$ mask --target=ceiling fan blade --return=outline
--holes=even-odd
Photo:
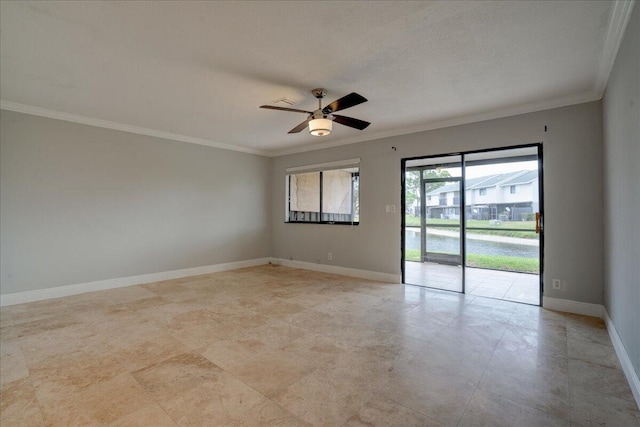
[[[362,130],[368,127],[370,123],[365,121],[349,117],[338,115],[333,115],[334,121],[340,124],[361,130]]]
[[[328,114],[349,108],[367,101],[367,99],[354,92],[339,99],[324,107],[321,111],[325,114]]]
[[[308,126],[308,122],[312,119],[311,118],[310,116],[308,119],[301,123],[297,126],[289,131],[288,134],[298,133],[300,132]]]
[[[288,108],[266,105],[261,105],[260,108],[276,110],[294,112],[304,113],[309,114],[313,114],[313,112],[303,110]]]

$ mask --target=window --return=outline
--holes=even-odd
[[[482,188],[480,189],[479,190],[479,195],[481,196],[485,196],[486,194],[486,188]]]
[[[305,223],[348,224],[359,224],[359,158],[357,163],[353,164],[354,160],[329,164],[287,169],[287,203],[286,222]]]
[[[516,192],[516,187],[515,185],[511,185],[510,188],[510,194],[515,194]]]

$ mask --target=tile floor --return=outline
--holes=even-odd
[[[551,312],[537,307],[416,287],[381,283],[276,266],[264,266],[1,308],[1,425],[52,426],[307,426],[588,426],[593,425],[640,426],[640,416],[601,319]]]
[[[466,267],[466,287],[465,292],[468,294],[535,305],[539,305],[539,275]],[[453,266],[429,262],[424,263],[409,261],[405,263],[405,282],[416,285],[461,292],[462,288],[462,270],[460,266]]]

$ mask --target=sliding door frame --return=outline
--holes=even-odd
[[[405,216],[406,208],[406,198],[405,177],[407,170],[407,162],[414,160],[452,157],[459,156],[461,168],[461,192],[460,196],[461,210],[460,214],[461,222],[461,229],[462,283],[462,294],[466,293],[466,187],[466,179],[465,172],[467,164],[465,155],[481,153],[496,152],[524,148],[537,148],[538,174],[538,191],[540,219],[539,248],[539,306],[543,306],[544,284],[543,278],[544,268],[544,216],[543,153],[543,141],[529,144],[473,150],[450,153],[410,157],[401,159],[401,199],[400,203],[401,209],[401,275],[402,283],[405,284],[405,252],[406,240],[405,236],[406,222]],[[496,163],[494,158],[485,160],[473,161],[473,165]],[[423,179],[421,170],[420,177],[421,192],[423,192]],[[421,200],[425,195],[421,194]]]

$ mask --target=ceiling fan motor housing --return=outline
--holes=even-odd
[[[323,88],[315,88],[317,89],[313,89],[311,92],[316,98],[321,99],[327,95],[327,90]]]

